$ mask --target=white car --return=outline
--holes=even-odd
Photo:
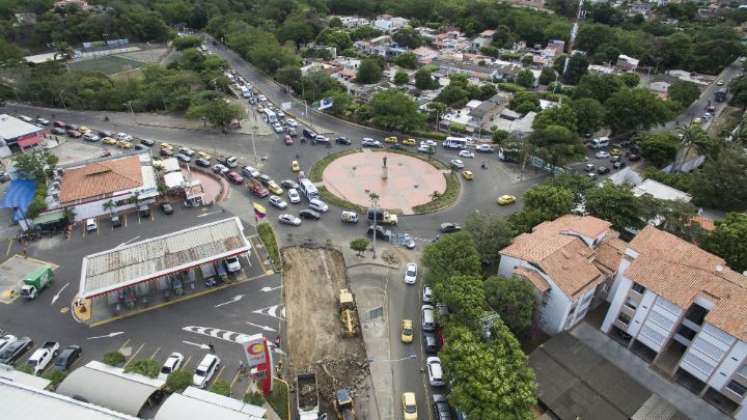
[[[433,294],[432,289],[430,286],[426,286],[423,288],[423,292],[422,299],[423,303],[428,304],[432,303],[432,296]]]
[[[226,268],[229,273],[235,273],[241,271],[241,264],[239,259],[238,256],[233,256],[225,259],[224,261]]]
[[[456,159],[452,159],[450,162],[450,163],[454,168],[459,169],[463,169],[465,165],[464,164],[462,160]]]
[[[95,219],[93,218],[88,218],[85,223],[87,233],[88,232],[95,232],[97,229],[97,224]]]
[[[44,371],[49,364],[56,357],[59,352],[59,343],[50,341],[45,343],[39,348],[35,350],[26,363],[33,369],[33,373],[37,375]]]
[[[421,141],[421,144],[426,144],[426,145],[435,147],[439,144],[434,140],[428,139]]]
[[[120,140],[127,141],[132,141],[134,138],[130,135],[126,133],[122,132],[120,132],[115,134],[115,137]]]
[[[276,133],[281,133],[285,130],[284,129],[281,124],[277,123],[275,123],[274,125],[273,123],[273,128]]]
[[[428,373],[429,382],[431,386],[438,387],[446,385],[443,378],[443,372],[440,359],[437,357],[433,356],[426,359],[426,366]]]
[[[404,282],[407,284],[415,284],[417,280],[417,264],[413,262],[409,263],[408,263],[406,267],[406,271],[404,277]]]
[[[426,145],[421,143],[418,147],[417,151],[423,153],[427,153],[431,152],[431,146]]]
[[[215,374],[221,363],[221,361],[219,357],[213,354],[206,354],[196,369],[193,378],[193,385],[202,388],[206,388],[209,382]]]
[[[14,342],[17,341],[17,337],[13,335],[8,334],[1,337],[0,338],[0,351],[2,351],[5,347]]]
[[[250,166],[246,166],[242,168],[241,174],[244,176],[254,178],[258,177],[261,173],[256,169]]]
[[[361,141],[361,146],[364,147],[380,148],[384,146],[383,145],[380,141],[372,139],[373,138],[363,138]]]
[[[300,226],[302,222],[301,219],[297,217],[290,214],[282,214],[278,216],[278,221],[282,224],[286,224],[294,226]]]
[[[299,193],[298,192],[295,188],[292,188],[288,189],[288,198],[291,204],[297,204],[301,202],[301,198]]]
[[[299,125],[298,124],[295,120],[291,119],[286,119],[285,124],[290,127],[295,128]]]
[[[475,156],[474,152],[467,150],[461,150],[458,154],[459,157],[466,158],[474,158]]]
[[[273,206],[279,209],[284,209],[288,207],[288,203],[284,201],[281,197],[274,195],[273,195],[269,197],[269,203]]]
[[[596,158],[601,159],[606,159],[610,157],[610,154],[606,151],[600,151],[595,154],[595,156]]]
[[[217,164],[212,167],[213,172],[216,174],[221,175],[225,175],[228,171],[229,173],[229,168],[222,164]]]
[[[323,201],[315,198],[310,200],[310,203],[309,208],[313,210],[318,212],[323,213],[327,212],[329,208],[327,204]]]
[[[494,151],[493,150],[493,147],[488,144],[478,144],[475,148],[476,151],[485,153]]]
[[[163,379],[166,379],[167,376],[176,371],[180,369],[184,361],[184,357],[181,353],[175,352],[168,357],[161,368],[159,376]]]

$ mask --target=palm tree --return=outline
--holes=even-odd
[[[690,123],[691,124],[681,129],[680,130],[681,141],[680,142],[683,147],[682,152],[677,155],[673,168],[679,171],[686,161],[690,153],[694,148],[698,153],[710,155],[713,158],[713,154],[717,152],[715,143],[699,125]]]
[[[104,203],[103,204],[102,206],[104,210],[108,210],[111,216],[113,217],[113,210],[116,206],[113,200],[110,199],[110,200]]]

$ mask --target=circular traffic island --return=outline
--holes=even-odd
[[[348,203],[353,204],[344,207],[361,209],[371,206],[371,193],[378,194],[378,207],[408,214],[424,213],[445,207],[453,202],[458,194],[459,184],[458,178],[448,170],[439,169],[430,162],[410,154],[380,151],[365,150],[363,151],[343,154],[327,162],[322,174],[322,182],[327,192],[337,198],[336,203]]]

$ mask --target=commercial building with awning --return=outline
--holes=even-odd
[[[115,368],[96,361],[91,361],[86,365],[72,371],[60,384],[57,389],[57,393],[70,397],[76,400],[93,404],[132,416],[138,416],[151,397],[164,386],[165,380],[153,379],[141,375],[123,373],[122,368]]]
[[[45,129],[24,121],[18,118],[5,114],[0,114],[0,139],[4,146],[11,148],[16,147],[23,149],[37,144],[43,140]]]
[[[209,419],[232,420],[260,420],[264,418],[266,410],[261,407],[246,403],[240,400],[220,395],[215,393],[190,386],[181,393],[174,393],[162,404],[155,416],[154,420],[181,420],[193,417],[195,413],[200,413],[200,418]]]
[[[84,257],[82,263],[79,291],[79,298],[92,298],[191,269],[200,265],[236,255],[246,254],[250,252],[252,246],[243,233],[243,225],[238,216],[205,224],[111,249]]]

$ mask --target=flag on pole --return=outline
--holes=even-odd
[[[255,211],[255,217],[257,221],[258,222],[259,222],[265,218],[267,213],[266,208],[261,205],[257,203],[253,203],[254,213]]]

